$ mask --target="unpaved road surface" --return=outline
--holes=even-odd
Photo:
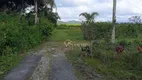
[[[64,50],[63,52],[62,50],[58,48],[53,56],[53,60],[51,66],[50,80],[78,80],[74,73],[74,69],[72,65],[70,64],[64,54]]]
[[[74,73],[74,69],[72,65],[70,64],[65,56],[65,54],[64,54],[66,50],[64,44],[63,46],[63,42],[57,43],[59,42],[48,42],[38,47],[40,48],[36,49],[37,51],[32,52],[33,54],[31,55],[43,55],[43,58],[42,58],[40,63],[32,76],[29,80],[78,80],[75,74]]]

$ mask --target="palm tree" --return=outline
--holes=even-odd
[[[54,6],[55,9],[56,7],[56,5],[54,0],[47,0],[49,1],[48,4],[51,8],[52,10]]]
[[[112,43],[115,43],[115,30],[116,24],[115,26],[116,22],[116,7],[117,1],[115,0],[113,0],[113,9],[112,22],[113,29],[112,30],[112,38],[111,39]]]
[[[93,12],[90,14],[86,12],[82,13],[78,16],[82,16],[85,17],[87,23],[94,22],[96,17],[96,16],[100,15],[96,12]]]

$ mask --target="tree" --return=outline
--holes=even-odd
[[[112,43],[115,43],[115,34],[116,22],[116,7],[117,1],[115,0],[113,0],[113,9],[112,22],[112,28],[113,26],[112,33],[112,38],[111,39]]]
[[[90,50],[91,54],[90,52],[91,56],[92,54],[93,49],[92,44],[92,40],[94,39],[93,28],[92,27],[94,24],[96,16],[100,15],[96,12],[93,12],[90,14],[86,12],[82,13],[78,16],[82,16],[86,18],[84,19],[87,20],[83,23],[82,24],[82,29],[84,36],[84,37],[88,39],[90,43]]]
[[[11,9],[9,2],[14,3],[14,9],[11,11],[15,11],[19,12],[25,8],[28,6],[26,5],[34,5],[35,9],[34,8],[35,12],[35,24],[39,23],[38,22],[38,12],[39,8],[47,7],[50,6],[52,10],[54,6],[55,8],[56,6],[54,0],[0,0],[0,11],[8,10],[12,10]]]
[[[96,16],[100,15],[96,12],[93,12],[90,14],[86,12],[82,13],[78,16],[82,16],[85,17],[86,21],[86,23],[94,22],[96,17]]]
[[[52,11],[54,6],[56,9],[56,5],[54,0],[47,0],[48,2],[48,4],[51,8]]]
[[[35,24],[39,23],[38,22],[38,7],[37,0],[34,0],[34,4],[35,12]]]
[[[61,18],[60,17],[57,12],[53,12],[51,8],[45,8],[47,7],[43,8],[42,8],[38,14],[40,14],[38,15],[46,18],[48,18],[48,20],[49,20],[56,25],[54,26],[57,27],[57,20]]]
[[[133,16],[129,18],[129,20],[131,23],[140,24],[142,21],[140,16]]]
[[[27,5],[34,5],[34,0],[0,0],[0,10],[3,11],[6,9],[9,10],[18,12],[22,11],[20,10],[23,9],[27,7]],[[12,2],[14,6],[12,7],[11,7],[11,6]],[[12,9],[10,8],[14,8]]]
[[[39,5],[43,6],[46,7],[49,5],[51,8],[52,10],[53,8],[55,5],[55,4],[54,0],[39,0]],[[36,0],[34,0],[35,10],[35,24],[39,23],[38,22],[38,1]],[[40,7],[41,6],[39,6],[39,7]]]

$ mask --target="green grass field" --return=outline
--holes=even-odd
[[[55,29],[52,34],[52,36],[48,39],[51,41],[58,41],[71,40],[84,40],[84,37],[83,36],[80,28],[72,28],[68,29]]]

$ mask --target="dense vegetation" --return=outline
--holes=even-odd
[[[141,74],[142,76],[141,68],[142,70],[142,55],[137,49],[137,47],[141,45],[141,42],[139,41],[130,42],[122,41],[121,42],[122,43],[125,45],[125,50],[121,53],[117,53],[115,49],[116,47],[120,42],[119,43],[114,44],[102,42],[99,42],[98,44],[97,40],[94,44],[93,49],[93,60],[92,60],[88,58],[86,60],[87,62],[90,66],[95,68],[98,72],[99,73],[100,73],[106,76],[106,80],[108,76],[111,80],[115,80],[115,78],[121,80],[140,80],[142,79]],[[118,55],[120,56],[120,59],[117,59]],[[99,66],[96,66],[97,65]]]
[[[76,69],[77,74],[81,77],[91,77],[91,75],[97,75],[92,72],[94,71],[98,73],[96,74],[100,74],[102,77],[103,75],[102,80],[141,80],[142,78],[142,71],[141,73],[142,65],[142,54],[138,51],[137,47],[141,45],[142,43],[139,41],[131,41],[131,42],[127,40],[115,43],[115,44],[110,43],[112,42],[105,42],[101,40],[96,40],[93,45],[93,53],[92,57],[87,56],[83,57],[81,55],[83,54],[81,50],[78,48],[77,50],[77,48],[69,52],[67,52],[71,54],[66,54],[70,61],[72,62]],[[115,48],[119,43],[123,43],[125,46],[125,50],[121,53],[120,54],[116,52]],[[92,70],[89,71],[85,67],[86,65]],[[87,80],[85,79],[79,79],[82,80]],[[118,56],[120,56],[119,60],[118,57]],[[93,80],[92,78],[89,80]]]
[[[92,39],[96,40],[97,38],[97,40],[100,39],[105,39],[110,40],[111,36],[112,26],[111,28],[112,24],[108,22],[96,22],[98,23],[93,23],[89,24],[85,25],[87,24],[82,24],[82,29],[85,39],[89,39],[87,38],[90,34],[89,35],[90,31],[92,35]],[[117,24],[116,27],[116,40],[123,40],[128,39],[132,40],[130,39],[140,40],[141,38],[142,28],[142,24],[138,24],[126,23],[119,23],[121,24]]]
[[[34,19],[31,15],[28,21],[25,16],[23,16],[16,14],[5,14],[1,13],[0,16],[0,76],[3,75],[18,63],[21,58],[20,54],[23,54],[23,51],[27,50],[34,47],[35,46],[39,44],[49,36],[51,35],[51,33],[55,26],[56,25],[46,18],[40,17],[40,19],[39,24],[35,25],[34,24]]]
[[[56,26],[57,22],[57,19],[59,19],[58,13],[57,12],[53,12],[53,7],[54,9],[56,4],[55,4],[54,0],[13,0],[1,0],[0,3],[0,78],[3,76],[10,70],[15,66],[16,66],[19,61],[22,60],[23,57],[25,52],[31,48],[32,48],[39,44],[44,40],[51,35],[51,33]],[[29,9],[27,11],[27,8],[31,8]],[[33,6],[35,7],[32,7]]]
[[[51,22],[46,19],[42,18],[41,19],[40,23],[37,25],[35,25],[29,26],[24,17],[21,18],[21,20],[19,20],[19,17],[15,15],[11,14],[11,15],[2,14],[0,15],[2,22],[1,20],[0,33],[0,37],[1,35],[0,42],[0,55],[4,55],[12,53],[16,53],[24,49],[28,49],[33,47],[34,46],[38,44],[48,36],[50,35],[52,30],[53,30],[54,26]]]

